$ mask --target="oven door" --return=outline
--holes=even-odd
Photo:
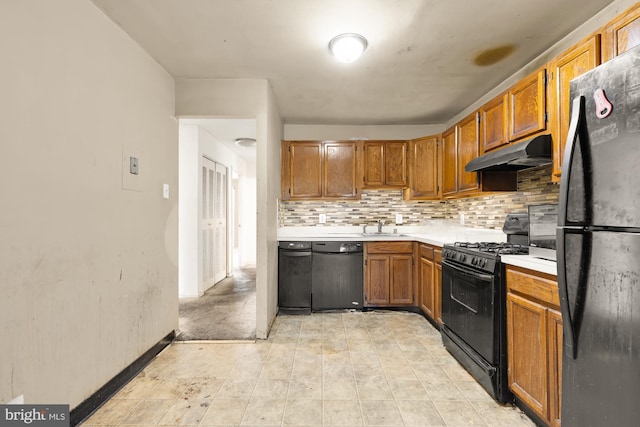
[[[497,314],[496,275],[475,271],[463,265],[455,264],[445,259],[442,264],[442,316],[443,324],[491,364],[498,364],[499,352],[495,351],[499,332],[496,328],[495,321]]]

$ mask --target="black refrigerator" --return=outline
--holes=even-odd
[[[573,80],[570,85],[572,105],[570,123],[561,178],[557,237],[558,279],[563,319],[562,407],[561,414],[562,427],[640,426],[640,48],[635,48]]]

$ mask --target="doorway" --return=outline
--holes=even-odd
[[[179,119],[179,330],[177,340],[255,339],[256,318],[255,262],[256,234],[256,162],[255,147],[240,147],[233,143],[235,139],[254,138],[256,131],[256,119]]]

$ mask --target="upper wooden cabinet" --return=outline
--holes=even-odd
[[[461,121],[456,127],[457,137],[457,143],[458,193],[461,193],[480,189],[480,178],[478,172],[465,172],[465,164],[479,156],[479,119],[478,112],[474,112]]]
[[[365,141],[363,144],[363,184],[365,188],[404,188],[407,184],[407,145],[406,141]]]
[[[357,176],[358,177],[358,141],[327,142],[319,141],[284,141],[282,145],[282,200],[332,199],[355,199],[359,197]]]
[[[465,167],[467,163],[479,156],[479,135],[480,130],[479,121],[479,112],[474,112],[446,131],[442,135],[442,197],[448,198],[476,195],[482,192],[503,191],[517,191],[517,173],[513,171],[466,172]]]
[[[482,154],[502,146],[508,144],[509,140],[508,125],[509,121],[508,117],[508,97],[506,93],[497,97],[485,105],[480,109],[481,139]]]
[[[605,26],[602,46],[603,48],[603,56],[604,60],[609,60],[630,49],[640,44],[640,2]]]
[[[546,122],[545,118],[546,108],[545,79],[545,69],[541,69],[528,76],[516,84],[508,91],[509,107],[509,140],[513,141],[546,130]]]
[[[357,142],[328,142],[324,144],[324,165],[323,196],[329,198],[357,198],[356,174],[357,170]]]
[[[404,192],[404,198],[410,200],[421,200],[436,199],[440,198],[440,162],[439,147],[440,135],[434,135],[408,141],[408,187]]]
[[[553,147],[553,181],[559,181],[561,173],[564,151],[570,118],[570,88],[569,84],[571,80],[594,68],[600,64],[600,35],[594,35],[570,49],[550,62],[548,67],[549,73],[549,127],[551,131]]]
[[[442,195],[446,197],[457,193],[458,185],[458,174],[457,137],[456,128],[454,127],[442,133],[442,165],[443,169],[442,174]]]
[[[323,195],[322,187],[323,177],[323,146],[322,142],[284,142],[282,149],[283,164],[288,166],[287,170],[282,169],[283,179],[283,199],[300,199],[321,198]]]

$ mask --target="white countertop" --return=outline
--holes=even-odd
[[[433,220],[426,225],[417,226],[385,225],[382,229],[383,234],[377,234],[377,228],[376,224],[368,225],[364,235],[362,226],[321,226],[283,227],[278,229],[277,237],[278,241],[298,240],[311,241],[379,241],[383,240],[396,241],[415,241],[440,246],[458,241],[490,241],[501,242],[506,241],[506,236],[501,230],[483,229],[462,226],[454,222],[448,221],[437,221]]]
[[[416,226],[386,225],[382,227],[383,235],[377,235],[377,225],[367,225],[367,233],[363,235],[361,226],[319,226],[283,227],[278,229],[277,237],[278,241],[363,241],[415,241],[437,246],[457,242],[491,241],[498,242],[506,241],[506,235],[500,230],[466,227],[451,221],[441,221],[431,220],[426,225]],[[529,255],[502,255],[501,260],[505,263],[553,275],[557,274],[556,262]]]
[[[506,264],[517,266],[540,272],[541,272],[553,275],[557,275],[557,266],[556,262],[529,255],[501,255],[501,261]]]

